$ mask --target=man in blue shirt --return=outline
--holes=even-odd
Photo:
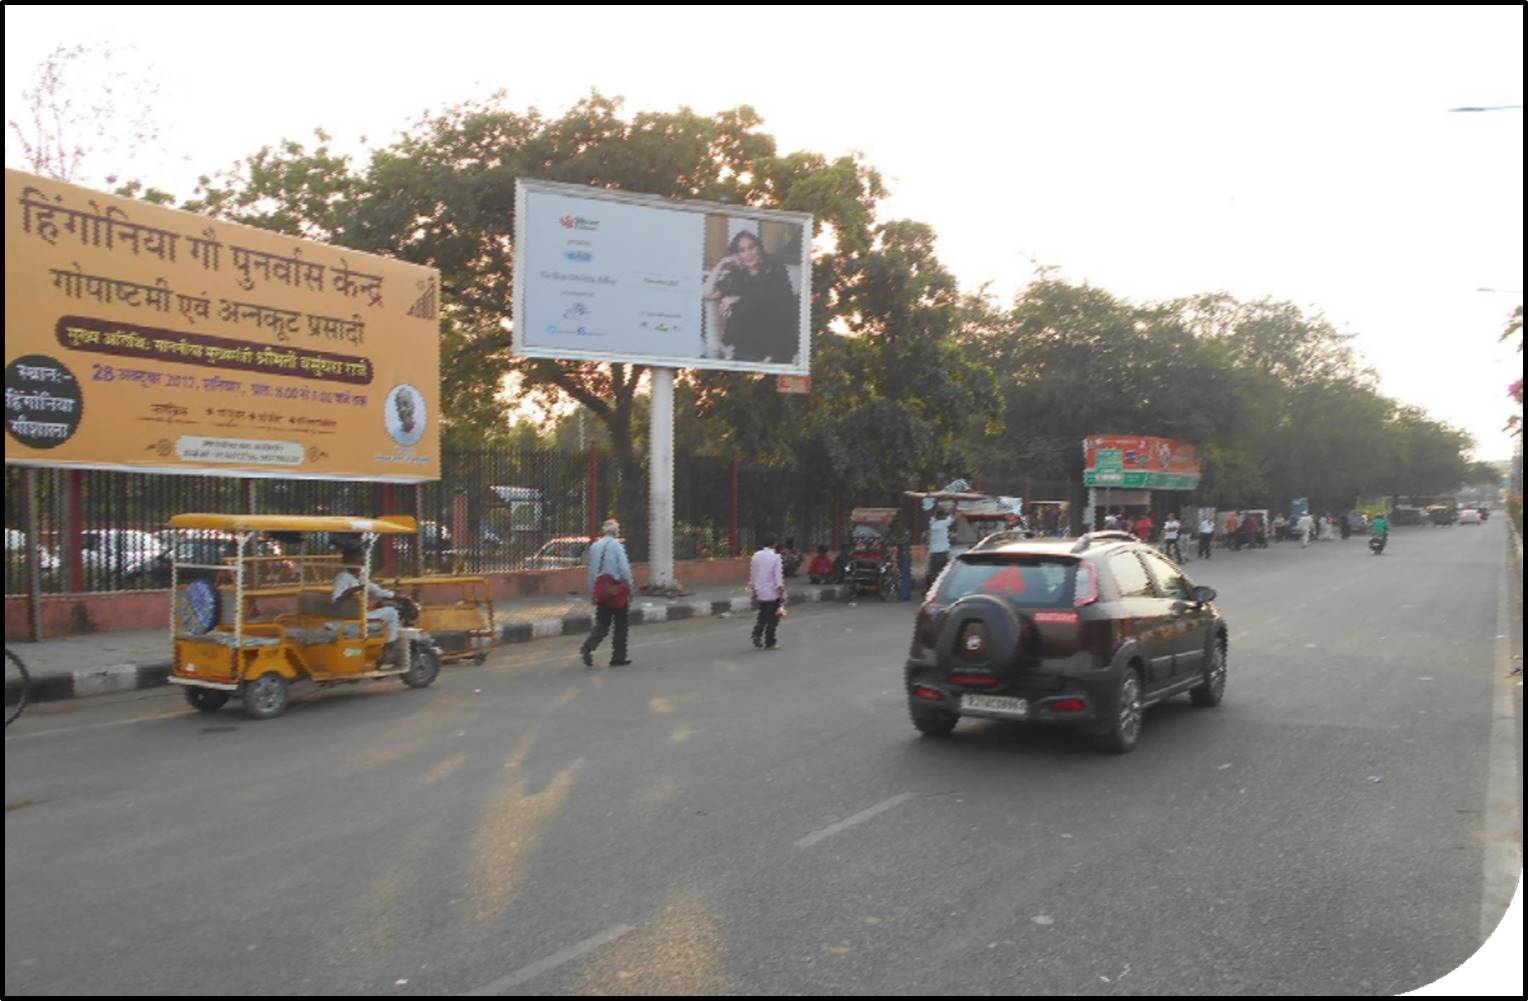
[[[588,576],[589,590],[593,601],[596,581],[603,575],[608,575],[634,588],[634,580],[626,551],[619,539],[620,525],[614,518],[603,524],[603,538],[589,547],[588,554],[589,565]],[[581,647],[581,657],[586,667],[593,668],[593,651],[598,648],[614,623],[614,633],[611,666],[625,666],[632,663],[627,656],[627,643],[629,601],[617,609],[596,602],[596,624],[594,630]]]

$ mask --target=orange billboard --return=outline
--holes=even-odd
[[[1149,436],[1093,435],[1084,440],[1085,466],[1085,485],[1137,488],[1190,490],[1198,487],[1202,474],[1200,454],[1197,446],[1174,440]]]
[[[231,475],[419,482],[439,478],[439,274],[433,269],[187,213],[9,170],[5,182],[6,463]]]

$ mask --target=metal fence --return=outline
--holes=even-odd
[[[649,558],[647,512],[649,485],[645,471],[626,484],[612,456],[595,452],[446,449],[440,481],[414,486],[342,481],[258,479],[67,469],[34,469],[36,537],[43,593],[133,590],[166,586],[169,548],[177,539],[165,527],[171,515],[194,511],[287,514],[411,514],[420,520],[419,536],[389,537],[380,548],[386,572],[504,572],[581,565],[578,548],[623,499],[623,533],[633,561]],[[799,548],[839,543],[852,506],[895,504],[897,498],[839,496],[830,484],[798,472],[764,469],[724,459],[677,456],[674,489],[676,559],[687,560],[750,553],[768,533],[793,538]],[[25,469],[6,466],[6,595],[28,594]]]

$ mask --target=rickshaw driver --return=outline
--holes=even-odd
[[[354,595],[358,595],[363,588],[361,580],[352,570],[352,566],[360,566],[364,558],[364,548],[351,544],[340,547],[343,563],[335,579],[331,600],[336,604]],[[391,606],[376,606],[367,609],[367,620],[382,622],[386,628],[386,644],[381,661],[382,665],[401,666],[401,621],[398,609]],[[364,586],[368,596],[378,600],[394,600],[398,595],[368,580]]]

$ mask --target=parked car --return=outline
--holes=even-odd
[[[5,531],[5,546],[7,566],[13,565],[24,573],[26,557],[26,533],[20,530],[8,528]],[[40,545],[37,547],[40,569],[46,571],[58,570],[60,563],[57,554],[44,546]]]
[[[1195,585],[1181,569],[1126,532],[1104,531],[1074,541],[990,539],[953,560],[918,614],[904,676],[912,724],[927,736],[948,737],[962,716],[1073,726],[1090,733],[1103,748],[1122,753],[1132,750],[1139,739],[1144,709],[1184,692],[1198,705],[1208,707],[1221,703],[1227,678],[1228,626],[1214,606],[1215,590]]]
[[[549,540],[533,555],[526,560],[526,569],[561,569],[584,565],[586,552],[592,541],[585,536],[561,536]]]
[[[171,562],[180,564],[179,581],[215,577],[218,571],[206,568],[231,564],[238,554],[238,541],[236,536],[222,532],[193,531],[175,533],[164,552],[155,557],[149,576],[155,587],[171,586]],[[259,558],[246,560],[247,573],[246,586],[253,587],[301,582],[301,567],[294,561],[270,558],[285,556],[283,548],[275,541],[257,537],[245,555]]]
[[[130,529],[88,529],[80,533],[81,554],[90,587],[95,588],[146,583],[150,578],[155,561],[165,550],[165,545],[154,535],[145,531]]]

